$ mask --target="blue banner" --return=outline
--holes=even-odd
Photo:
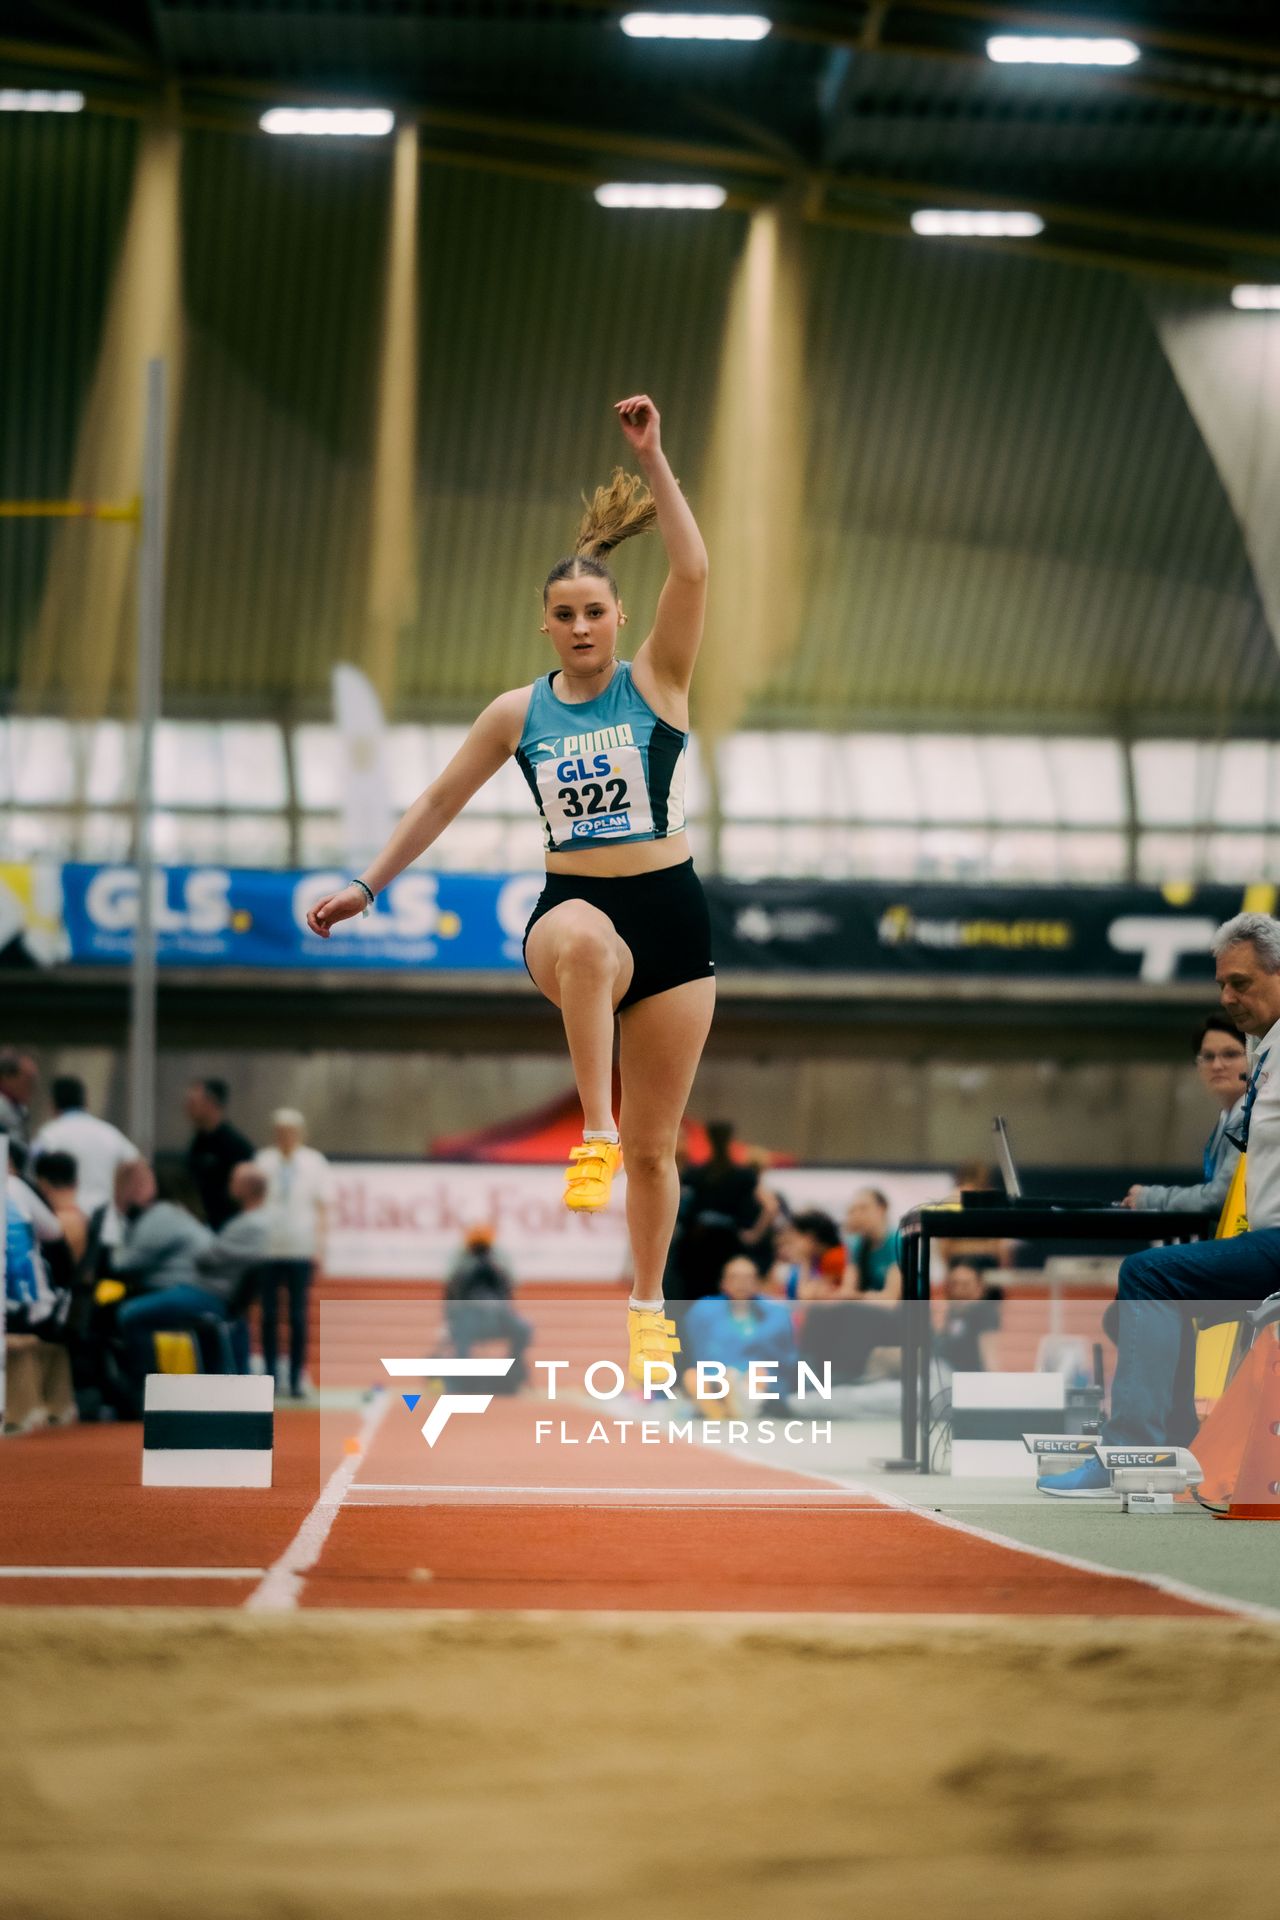
[[[522,933],[544,881],[541,872],[514,876],[410,871],[392,883],[369,914],[339,924],[326,941],[308,931],[305,916],[312,904],[343,886],[349,876],[339,871],[278,871],[174,866],[154,873],[153,907],[160,965],[301,969],[520,970]],[[71,864],[62,867],[63,909],[73,963],[126,964],[131,960],[138,905],[138,881],[132,867]]]

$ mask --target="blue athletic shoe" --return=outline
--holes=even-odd
[[[1107,1470],[1096,1456],[1090,1456],[1078,1467],[1067,1472],[1041,1475],[1037,1480],[1037,1490],[1056,1497],[1099,1500],[1119,1499]]]

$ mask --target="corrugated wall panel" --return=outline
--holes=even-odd
[[[383,286],[389,159],[386,146],[272,141],[259,135],[188,134],[184,165],[184,258],[189,337],[187,381],[175,491],[171,571],[169,684],[175,693],[232,703],[241,696],[267,707],[324,690],[332,660],[358,657],[367,561],[370,458]]]
[[[834,714],[947,724],[1123,722],[1129,715],[1177,715],[1210,725],[1278,704],[1280,674],[1227,499],[1165,359],[1136,285],[1122,276],[917,242],[818,232],[809,234],[811,362],[818,404],[811,437],[813,571],[804,642],[757,703],[757,715],[813,719],[826,703]]]
[[[27,499],[63,497],[69,481],[80,410],[92,376],[110,275],[127,208],[137,141],[136,126],[128,120],[0,113],[0,496]],[[17,684],[24,640],[35,625],[53,523],[2,521],[0,525],[0,690]]]
[[[611,413],[612,402],[634,391],[650,390],[663,411],[665,442],[696,503],[730,265],[742,231],[740,219],[605,212],[587,192],[428,166],[424,188],[421,620],[402,657],[402,690],[414,708],[465,713],[499,690],[533,676],[553,661],[548,642],[539,635],[541,581],[570,545],[584,490],[603,480],[629,453]],[[636,619],[629,638],[638,642],[664,576],[661,547],[648,537],[620,549],[616,572]]]

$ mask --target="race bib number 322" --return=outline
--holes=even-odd
[[[538,789],[555,849],[601,840],[651,833],[653,825],[641,751],[634,745],[620,745],[601,752],[542,762],[537,769]]]

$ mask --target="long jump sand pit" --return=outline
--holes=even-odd
[[[1170,1915],[1274,1916],[1278,1903],[1272,1803],[1280,1759],[1280,1631],[1232,1621],[670,1620],[609,1617],[363,1614],[254,1615],[7,1611],[0,1649],[0,1913],[13,1920],[356,1920],[418,1912],[449,1920],[650,1920],[730,1920],[1014,1916],[1021,1920],[1169,1920]]]

